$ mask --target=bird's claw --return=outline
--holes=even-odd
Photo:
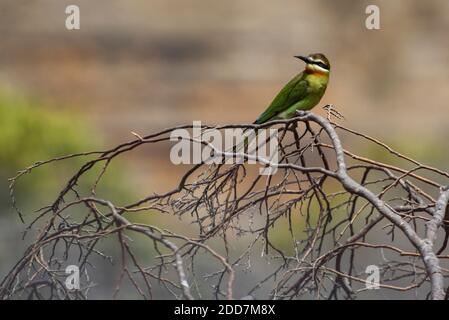
[[[309,112],[310,111],[302,110],[297,110],[296,113],[298,116],[304,116],[308,114]]]

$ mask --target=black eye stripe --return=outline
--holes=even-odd
[[[317,65],[327,70],[329,70],[329,67],[323,63],[318,61],[312,61],[312,65],[313,64]]]

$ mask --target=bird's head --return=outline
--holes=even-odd
[[[306,64],[306,72],[309,73],[317,74],[328,75],[330,71],[330,64],[328,59],[323,54],[319,53],[315,53],[307,56],[294,56],[297,58],[303,60]]]

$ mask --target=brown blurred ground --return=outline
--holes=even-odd
[[[280,1],[264,2],[253,0],[207,1],[189,0],[115,1],[48,0],[30,1],[17,0],[0,2],[0,84],[12,87],[27,96],[38,97],[56,108],[64,108],[83,115],[103,130],[111,145],[131,138],[130,131],[149,133],[171,125],[199,120],[210,123],[241,123],[252,122],[277,92],[304,65],[292,55],[323,51],[330,58],[332,65],[331,83],[322,104],[332,103],[346,116],[348,126],[383,139],[411,137],[416,144],[431,143],[448,135],[449,67],[449,42],[447,36],[449,28],[449,2],[444,0],[415,1]],[[81,31],[67,31],[64,26],[65,7],[69,4],[78,4],[81,10]],[[381,31],[369,31],[364,28],[365,8],[369,4],[379,4],[381,11]],[[168,152],[152,152],[153,159],[162,163],[167,160]],[[164,178],[162,174],[153,177],[156,181]]]

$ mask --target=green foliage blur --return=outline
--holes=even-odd
[[[62,112],[55,107],[45,105],[41,102],[26,98],[14,92],[0,88],[0,214],[7,212],[11,207],[11,200],[9,194],[8,179],[16,175],[17,171],[21,170],[38,161],[42,161],[71,154],[101,149],[102,141],[97,131],[82,117],[66,111]],[[87,159],[83,157],[66,160],[50,164],[36,169],[19,180],[15,192],[18,197],[19,206],[31,208],[36,205],[36,201],[52,201],[52,193],[55,197],[58,191],[70,177]],[[122,199],[126,196],[124,191],[116,189],[124,184],[116,184],[120,170],[114,170],[106,175],[102,187],[103,191],[112,193],[114,197]],[[91,175],[93,176],[102,168],[95,168]]]

